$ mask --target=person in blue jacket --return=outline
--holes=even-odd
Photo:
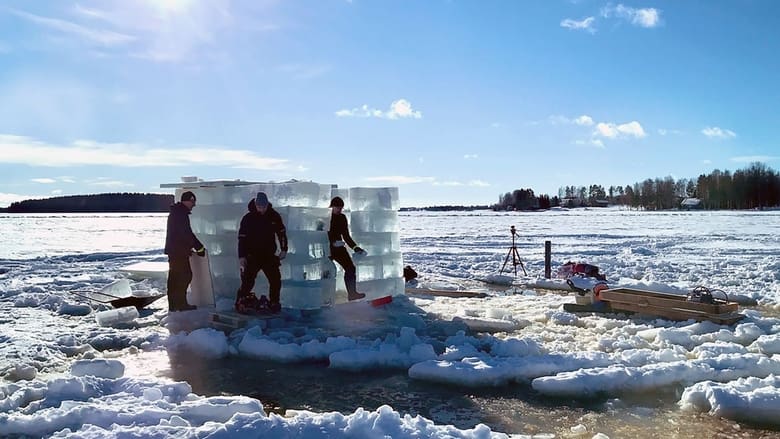
[[[205,257],[206,249],[193,232],[191,228],[189,216],[196,203],[196,198],[193,192],[187,191],[182,193],[180,201],[171,206],[167,221],[166,239],[164,253],[168,255],[169,269],[167,283],[167,294],[169,306],[169,311],[182,311],[195,310],[196,306],[188,304],[186,297],[186,292],[193,276],[189,259],[193,251],[199,256]]]
[[[248,206],[249,212],[244,215],[240,223],[238,235],[238,246],[239,266],[241,274],[241,285],[238,291],[235,306],[236,311],[243,313],[265,309],[267,304],[268,310],[274,313],[281,311],[280,296],[281,284],[280,261],[286,257],[288,248],[286,230],[280,215],[270,204],[266,193],[258,192],[255,199],[251,201]],[[259,299],[251,292],[255,284],[256,277],[261,269],[269,281],[268,304],[264,303],[263,296]],[[277,256],[277,238],[279,242],[280,252]]]
[[[366,252],[356,244],[349,232],[348,222],[346,217],[342,212],[345,203],[341,197],[336,196],[331,200],[330,205],[332,209],[330,228],[328,232],[330,255],[331,259],[338,263],[345,271],[344,278],[345,284],[348,294],[348,300],[355,300],[364,298],[366,294],[357,292],[356,281],[356,268],[349,254],[346,249],[345,245],[350,247],[356,254],[365,254]]]

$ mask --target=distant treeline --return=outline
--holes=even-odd
[[[0,210],[11,213],[54,213],[117,212],[168,212],[170,207],[174,202],[174,195],[158,194],[124,193],[106,193],[105,194],[83,195],[57,197],[45,199],[27,200],[12,203],[8,208]]]
[[[551,198],[546,195],[536,196],[532,189],[521,189],[499,196],[499,202],[492,208],[496,210],[522,210],[543,209],[556,206],[576,207],[589,206],[624,205],[647,210],[663,210],[680,208],[683,199],[692,198],[700,200],[698,205],[693,204],[688,207],[708,209],[757,209],[780,206],[780,174],[762,163],[754,163],[745,168],[733,172],[716,170],[708,174],[702,174],[696,179],[675,179],[671,177],[649,179],[626,186],[611,186],[605,189],[602,185],[594,184],[587,187],[567,186],[559,189],[559,195]]]
[[[456,205],[444,205],[442,206],[418,207],[410,207],[400,208],[400,211],[465,211],[482,210],[486,210],[491,209],[491,206],[485,205],[464,206]]]

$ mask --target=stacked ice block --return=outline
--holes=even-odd
[[[402,261],[400,250],[398,215],[399,202],[397,188],[362,188],[340,189],[332,185],[296,181],[283,183],[202,182],[192,185],[182,185],[175,190],[177,201],[185,189],[196,193],[197,203],[191,214],[191,224],[194,232],[207,248],[215,300],[218,310],[231,308],[240,284],[237,250],[237,236],[241,219],[248,211],[248,204],[260,190],[265,192],[274,208],[281,215],[287,230],[289,252],[281,267],[282,281],[281,302],[285,308],[312,309],[325,305],[347,301],[343,278],[343,271],[330,260],[327,233],[330,220],[329,201],[334,196],[341,196],[347,204],[351,233],[358,244],[368,252],[366,256],[353,255],[357,267],[358,291],[366,293],[368,298],[403,294]],[[257,295],[268,294],[268,283],[264,274],[258,274],[254,290]]]
[[[397,188],[356,188],[349,188],[349,222],[351,234],[358,245],[366,251],[366,255],[353,254],[353,259],[357,269],[357,290],[366,294],[367,300],[388,295],[404,294],[403,268],[402,255],[400,251],[399,222],[398,218],[399,200]]]

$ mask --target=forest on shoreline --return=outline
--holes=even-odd
[[[604,187],[598,183],[587,186],[567,186],[559,189],[558,195],[551,197],[545,194],[536,196],[532,189],[518,189],[499,196],[499,202],[491,207],[495,210],[525,210],[548,209],[552,207],[604,207],[610,205],[621,205],[644,210],[665,210],[685,208],[696,208],[716,210],[726,209],[731,210],[762,209],[780,206],[780,174],[762,163],[757,162],[735,172],[715,170],[708,174],[702,174],[696,179],[683,178],[676,180],[672,177],[649,179],[629,185]]]
[[[0,212],[15,213],[99,213],[168,212],[175,196],[164,194],[122,193],[104,193],[102,194],[66,196],[41,199],[33,199],[12,203],[8,208],[0,209]]]

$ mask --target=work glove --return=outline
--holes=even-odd
[[[361,255],[363,255],[363,256],[367,254],[365,250],[358,246],[355,246],[353,249],[354,253]]]
[[[247,260],[245,257],[241,257],[240,259],[239,257],[239,268],[242,275],[245,270],[247,265]]]
[[[195,252],[198,256],[203,257],[207,256],[206,255],[206,251],[205,247],[202,247]]]
[[[286,258],[287,255],[287,251],[282,250],[279,254],[278,256],[280,261]]]

